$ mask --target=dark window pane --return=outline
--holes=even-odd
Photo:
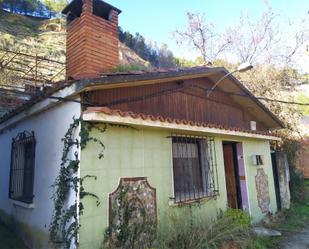
[[[181,136],[172,137],[173,166],[174,186],[174,196],[176,202],[191,200],[213,195],[215,190],[215,184],[214,179],[215,179],[213,167],[216,166],[212,159],[213,153],[209,153],[214,149],[209,147],[214,145],[214,143],[208,143],[208,139],[187,137]]]
[[[35,139],[33,133],[23,132],[18,135],[12,142],[11,163],[10,175],[10,179],[9,198],[29,203],[33,202],[33,190],[34,168],[35,146]]]

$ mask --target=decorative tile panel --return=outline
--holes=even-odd
[[[109,195],[109,219],[110,223],[109,230],[109,243],[112,248],[150,248],[155,237],[157,220],[156,194],[156,190],[149,185],[146,177],[137,177],[133,178],[121,178],[117,189]]]
[[[262,167],[257,169],[257,174],[255,177],[258,204],[263,214],[264,213],[268,213],[270,210],[270,199],[269,192],[268,177],[265,173]]]

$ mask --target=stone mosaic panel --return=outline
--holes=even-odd
[[[255,177],[256,188],[257,192],[257,196],[258,204],[263,214],[264,213],[268,213],[270,210],[270,201],[269,190],[268,177],[265,173],[263,169],[264,168],[258,168],[257,171],[257,173]]]
[[[146,177],[138,177],[134,178],[121,178],[119,185],[115,191],[110,194],[109,199],[109,243],[112,248],[151,248],[151,245],[155,237],[157,220],[156,194],[156,190],[149,185]]]

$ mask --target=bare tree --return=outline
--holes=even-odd
[[[222,35],[215,32],[215,26],[211,23],[206,23],[204,14],[197,13],[187,12],[187,25],[186,30],[177,29],[173,34],[177,44],[182,45],[187,44],[193,49],[199,52],[204,64],[212,62],[218,58],[218,55],[225,51],[228,46],[229,42],[227,39],[222,39]]]
[[[288,101],[294,101],[295,96],[291,93],[296,91],[296,87],[302,79],[301,75],[294,67],[294,61],[297,60],[297,56],[308,40],[306,30],[300,26],[292,27],[290,31],[286,25],[282,31],[277,21],[280,17],[272,12],[272,8],[268,7],[256,21],[252,21],[249,16],[241,16],[239,24],[227,29],[228,39],[230,42],[229,53],[235,56],[237,62],[243,62],[248,61],[255,65],[254,70],[237,76],[256,96],[271,99],[276,99]],[[285,124],[289,130],[298,131],[299,114],[297,106],[284,104],[276,102],[263,101]],[[293,24],[287,23],[291,26]]]
[[[271,64],[281,67],[289,67],[294,66],[295,62],[298,58],[300,52],[304,53],[306,43],[309,37],[308,22],[302,19],[300,23],[294,23],[290,20],[285,20],[283,16],[275,15],[270,5],[255,22],[251,20],[250,16],[242,16],[238,24],[228,28],[226,37],[229,42],[229,53],[235,56],[238,62],[248,61],[252,63]],[[280,19],[281,25],[278,24]]]
[[[282,67],[286,67],[293,66],[301,51],[304,53],[306,49],[305,46],[308,42],[309,32],[309,26],[308,21],[303,20],[299,23],[294,24],[290,19],[287,24],[279,25],[279,22],[285,21],[284,18],[274,13],[271,6],[267,5],[267,9],[263,12],[259,18],[253,20],[249,15],[242,15],[238,23],[226,29],[224,33],[219,33],[215,31],[215,26],[211,23],[205,21],[205,14],[197,13],[187,12],[187,27],[183,30],[177,29],[173,34],[178,45],[188,45],[199,53],[204,64],[215,61],[220,58],[234,58],[234,62],[247,62],[263,64],[273,64]]]
[[[240,62],[249,62],[253,63],[258,61],[262,57],[268,61],[272,50],[275,45],[279,41],[276,23],[275,22],[276,15],[273,13],[271,8],[269,7],[261,16],[258,20],[252,21],[248,15],[240,18],[239,24],[236,25],[227,29],[227,38],[230,43],[230,52],[234,54]]]
[[[294,28],[294,32],[284,32],[287,34],[282,34],[282,41],[280,55],[281,55],[280,60],[282,63],[283,61],[282,66],[298,66],[296,62],[303,59],[300,57],[306,56],[306,45],[308,44],[309,38],[309,24],[308,20],[304,19],[299,23],[292,23],[292,21],[289,21],[289,26],[293,27]]]
[[[186,30],[176,30],[174,34],[178,44],[189,45],[197,51],[198,51],[204,63],[211,61],[217,66],[225,66],[231,70],[235,69],[237,63],[250,62],[255,65],[255,69],[243,74],[236,75],[256,96],[265,98],[293,101],[295,96],[291,94],[298,82],[302,81],[302,77],[294,67],[294,62],[298,60],[299,52],[305,54],[305,45],[308,44],[308,23],[304,22],[300,25],[296,25],[292,26],[292,21],[288,22],[286,26],[282,25],[283,18],[275,14],[269,5],[259,18],[253,20],[248,16],[242,16],[237,24],[227,29],[224,34],[216,33],[213,24],[205,22],[204,15],[200,14],[187,13],[188,20]],[[284,121],[289,130],[297,130],[297,123],[299,118],[299,114],[295,105],[288,105],[276,102],[263,101],[265,104]],[[222,60],[223,57],[232,59],[228,61]]]

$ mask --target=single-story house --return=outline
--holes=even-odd
[[[246,211],[252,218],[253,222],[258,222],[267,214],[277,212],[276,191],[271,156],[270,142],[280,140],[272,131],[283,127],[281,121],[223,67],[200,67],[184,69],[162,69],[133,72],[109,72],[119,64],[118,51],[118,16],[120,10],[100,0],[73,0],[62,12],[67,15],[67,83],[40,95],[0,118],[0,220],[13,225],[27,245],[32,248],[54,248],[50,241],[50,233],[60,237],[57,248],[65,247],[63,232],[73,231],[71,247],[99,249],[102,244],[105,232],[108,226],[111,241],[115,240],[123,222],[122,217],[128,208],[132,211],[130,224],[161,224],[166,214],[190,208],[195,217],[215,218],[219,210],[225,210],[229,207]],[[209,90],[223,76],[222,82],[209,94]],[[73,213],[71,217],[65,212],[69,209]],[[75,230],[74,221],[80,228]]]

